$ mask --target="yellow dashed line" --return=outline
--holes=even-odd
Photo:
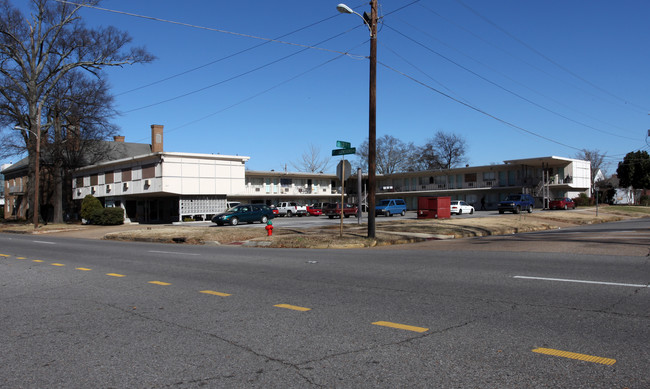
[[[66,265],[65,264],[57,263],[51,263],[52,266],[57,266],[61,267]]]
[[[282,308],[299,311],[308,311],[312,309],[310,308],[302,307],[286,304],[278,304],[273,306],[277,307]]]
[[[557,356],[567,358],[580,360],[584,361],[608,365],[613,365],[617,361],[614,359],[606,358],[582,354],[559,350],[544,348],[537,348],[532,350],[532,352],[549,355]]]
[[[383,321],[377,321],[379,322],[374,322],[371,324],[382,326],[399,329],[412,331],[416,332],[420,332],[420,333],[428,331],[428,328],[419,327],[401,324]]]
[[[106,273],[106,275],[116,277],[125,277],[125,275],[114,273]]]
[[[33,262],[36,262],[41,263],[45,261],[41,260],[33,260]]]
[[[75,269],[78,270],[85,271],[89,271],[92,269],[88,268],[79,267]]]
[[[150,281],[147,283],[153,284],[165,286],[171,285],[171,283],[164,282],[160,281]]]
[[[10,257],[10,255],[2,254],[0,254],[0,257]]]
[[[24,259],[28,259],[25,257],[17,257],[17,259],[23,260]]]
[[[224,293],[210,290],[204,290],[199,292],[201,293],[213,295],[220,296],[224,297],[231,296],[231,294]]]

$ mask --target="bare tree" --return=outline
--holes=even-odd
[[[394,137],[389,135],[385,135],[377,139],[376,144],[376,168],[378,174],[390,174],[409,170],[409,165],[412,158],[412,153],[415,148],[412,143],[405,143]],[[368,149],[368,140],[365,140],[357,150],[356,154],[358,158],[358,163],[362,170],[367,171]]]
[[[466,157],[467,147],[465,139],[459,135],[451,133],[446,133],[442,131],[437,131],[434,137],[428,140],[425,146],[435,150],[439,159],[439,168],[448,169],[455,167],[468,161]]]
[[[317,172],[321,172],[327,169],[329,166],[331,159],[330,157],[320,157],[320,149],[312,144],[308,144],[308,150],[302,154],[300,160],[295,162],[291,162],[292,166],[299,171],[304,172],[308,172],[312,173]]]
[[[0,0],[0,118],[0,123],[12,126],[16,124],[31,131],[23,131],[22,137],[24,148],[29,154],[30,170],[34,163],[37,138],[47,139],[47,133],[53,124],[47,115],[49,102],[63,78],[72,70],[81,69],[100,78],[102,68],[152,61],[153,57],[141,48],[125,49],[131,40],[129,35],[112,27],[87,28],[77,13],[85,4],[98,4],[97,0],[82,0],[77,3],[59,2],[52,0],[31,0],[32,13],[25,15],[7,0]],[[11,143],[4,153],[15,152],[19,143]],[[30,213],[37,209],[37,205],[29,204]],[[30,183],[29,193],[33,194],[34,189]],[[31,194],[28,201],[34,202]],[[35,174],[31,169],[30,178]]]
[[[589,161],[591,166],[592,183],[599,169],[606,177],[607,173],[608,164],[605,162],[606,154],[596,149],[593,150],[583,149],[575,155],[576,160],[577,159]]]

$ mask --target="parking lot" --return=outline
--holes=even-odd
[[[329,219],[327,216],[294,216],[292,217],[277,217],[271,220],[274,226],[289,228],[302,228],[317,227],[340,224],[340,218]],[[390,223],[395,220],[413,220],[417,219],[417,211],[408,211],[404,217],[397,215],[389,217],[381,216],[376,216],[375,220],[377,224]],[[452,215],[450,219],[461,219],[500,216],[496,210],[490,211],[477,211],[472,215],[468,214],[456,215]],[[356,217],[343,218],[344,225],[353,224],[358,224],[367,223],[367,213],[364,213],[359,221]],[[178,225],[206,227],[204,226],[217,226],[214,223],[207,221],[205,222],[173,223]],[[250,224],[244,223],[234,227],[245,226],[250,226]],[[233,228],[233,226],[227,225],[220,228]]]

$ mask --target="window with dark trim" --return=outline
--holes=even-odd
[[[93,186],[97,185],[98,183],[98,174],[94,174],[90,176],[90,185]]]
[[[76,187],[79,188],[83,187],[84,186],[83,181],[84,181],[83,177],[77,177],[76,180]]]
[[[132,177],[132,173],[131,168],[127,168],[122,170],[122,180],[123,182],[127,181],[131,181]]]
[[[145,179],[154,178],[155,176],[155,164],[151,164],[147,165],[143,165],[142,168],[142,178]]]
[[[109,184],[114,183],[114,172],[112,171],[105,173],[105,184]]]
[[[477,174],[475,173],[467,173],[469,174],[465,174],[465,182],[476,182],[477,180]]]

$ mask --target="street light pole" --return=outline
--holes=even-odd
[[[377,30],[378,12],[377,0],[370,0],[371,12],[369,16],[366,14],[362,16],[344,4],[339,4],[336,9],[342,13],[355,14],[361,17],[370,30],[370,56],[369,85],[369,126],[368,149],[368,206],[367,210],[368,214],[368,238],[374,239],[376,235],[375,220],[376,169],[376,75],[377,53]]]

